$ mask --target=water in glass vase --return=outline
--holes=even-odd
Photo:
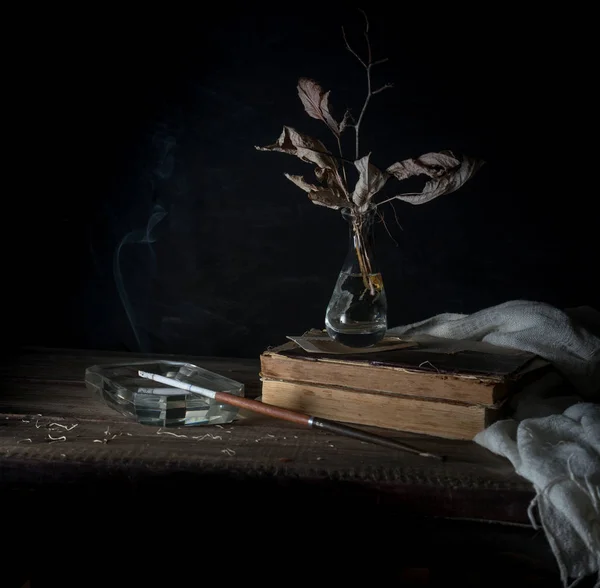
[[[373,213],[368,213],[357,219],[345,210],[342,215],[350,224],[350,239],[348,253],[340,272],[327,308],[325,318],[325,325],[330,338],[350,347],[369,347],[380,341],[385,335],[387,328],[387,302],[381,274],[378,270],[373,249]]]
[[[363,277],[360,273],[350,273],[342,271],[339,276],[326,313],[325,324],[329,336],[340,343],[352,347],[367,347],[375,344],[383,338],[387,329],[387,304],[385,292],[380,274],[369,274],[369,281],[373,288],[366,288]]]

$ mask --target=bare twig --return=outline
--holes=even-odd
[[[390,205],[393,211],[396,223],[401,230],[403,230],[403,228],[401,224],[399,222],[396,210],[393,203],[390,203]]]
[[[369,37],[369,21],[367,15],[363,10],[359,9],[365,17],[365,28],[364,35],[366,40],[368,61],[366,63],[351,47],[346,37],[344,28],[342,27],[343,38],[347,48],[357,59],[361,65],[365,68],[367,75],[367,95],[357,122],[354,123],[355,135],[355,143],[356,159],[358,160],[360,156],[359,143],[359,138],[360,126],[364,117],[367,107],[370,101],[371,97],[393,86],[392,84],[386,84],[376,90],[372,91],[371,74],[372,67],[387,61],[387,58],[380,59],[374,62],[372,60],[372,52]]]
[[[342,32],[343,36],[346,46],[350,52],[354,55],[361,64],[363,67],[367,68],[367,64],[363,61],[357,53],[352,49],[347,40],[344,27],[342,27]]]
[[[381,212],[377,211],[376,210],[376,214],[380,217],[380,219],[384,226],[387,233],[392,240],[395,244],[398,247],[398,243],[394,238],[389,230],[385,221],[384,216]]]
[[[372,95],[375,95],[385,90],[393,87],[393,84],[389,83],[372,92]]]
[[[346,160],[343,158],[343,154],[340,137],[341,136],[337,135],[336,136],[339,152],[339,157],[342,161],[342,173],[344,182],[344,186],[346,187],[348,186],[345,165]]]
[[[366,25],[365,26],[365,30],[364,34],[366,42],[367,48],[368,60],[368,64],[371,65],[372,63],[372,54],[370,42],[368,34],[369,32],[369,23],[368,18],[365,12],[361,9],[358,10],[364,15]]]
[[[365,11],[359,8],[358,10],[362,13],[365,18],[366,23],[365,30],[365,35],[367,35],[369,31],[369,22],[366,14]]]

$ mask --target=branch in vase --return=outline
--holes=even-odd
[[[380,59],[374,62],[372,60],[372,52],[368,34],[369,30],[369,21],[365,12],[361,10],[365,19],[365,29],[364,34],[367,46],[367,54],[368,58],[366,63],[350,45],[347,39],[344,28],[342,26],[342,33],[345,44],[347,48],[357,59],[361,65],[365,68],[367,75],[367,95],[358,119],[353,126],[355,130],[355,145],[356,159],[360,158],[359,139],[360,127],[368,105],[371,99],[371,97],[389,88],[393,87],[393,84],[386,84],[374,91],[372,90],[371,73],[371,68],[385,62],[387,58]]]

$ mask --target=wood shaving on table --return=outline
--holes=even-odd
[[[59,441],[65,441],[67,440],[66,436],[57,437],[55,438],[48,434],[48,439],[54,442]]]
[[[73,429],[78,426],[78,424],[74,424],[70,426],[61,424],[59,423],[52,423],[47,426],[49,427],[59,427],[65,429],[66,431],[70,431]]]
[[[232,456],[236,454],[236,452],[235,451],[231,449],[226,448],[222,450],[221,451],[221,452],[227,454],[228,456]]]
[[[258,442],[262,440],[267,440],[276,439],[276,437],[275,435],[267,434],[266,436],[255,439],[255,442]],[[286,439],[285,436],[284,439]]]
[[[204,440],[207,437],[213,440],[222,440],[221,436],[212,435],[208,433],[202,436],[195,436],[191,438],[198,441]]]
[[[178,434],[167,431],[162,431],[162,428],[158,428],[160,429],[155,433],[158,435],[167,435],[172,436],[178,438],[188,438],[188,436],[183,434]]]

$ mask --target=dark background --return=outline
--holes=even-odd
[[[24,142],[5,200],[5,252],[8,340],[35,345],[255,357],[261,350],[312,327],[322,328],[325,309],[347,249],[347,228],[337,212],[313,205],[282,173],[312,174],[311,167],[286,154],[256,152],[253,146],[274,143],[285,123],[334,146],[324,125],[306,115],[296,93],[297,78],[308,75],[330,90],[335,115],[341,116],[347,106],[357,115],[364,99],[366,73],[343,45],[341,24],[353,46],[364,56],[363,17],[354,7],[296,3],[283,7],[220,5],[128,15],[91,10],[89,15],[52,15],[56,24],[46,28],[41,15],[36,29],[25,28],[14,53],[23,61],[12,94],[19,101]],[[362,145],[379,167],[429,151],[448,149],[485,159],[486,164],[462,190],[419,207],[398,201],[395,206],[400,228],[389,205],[384,208],[386,224],[394,240],[378,225],[379,259],[388,296],[390,326],[416,321],[441,312],[469,313],[511,299],[533,299],[564,307],[597,304],[596,163],[593,157],[592,61],[584,15],[447,7],[439,14],[430,6],[390,9],[368,4],[374,59],[390,58],[374,70],[374,84],[393,83],[395,87],[374,97],[363,123]],[[390,180],[382,196],[391,196],[403,186]]]

